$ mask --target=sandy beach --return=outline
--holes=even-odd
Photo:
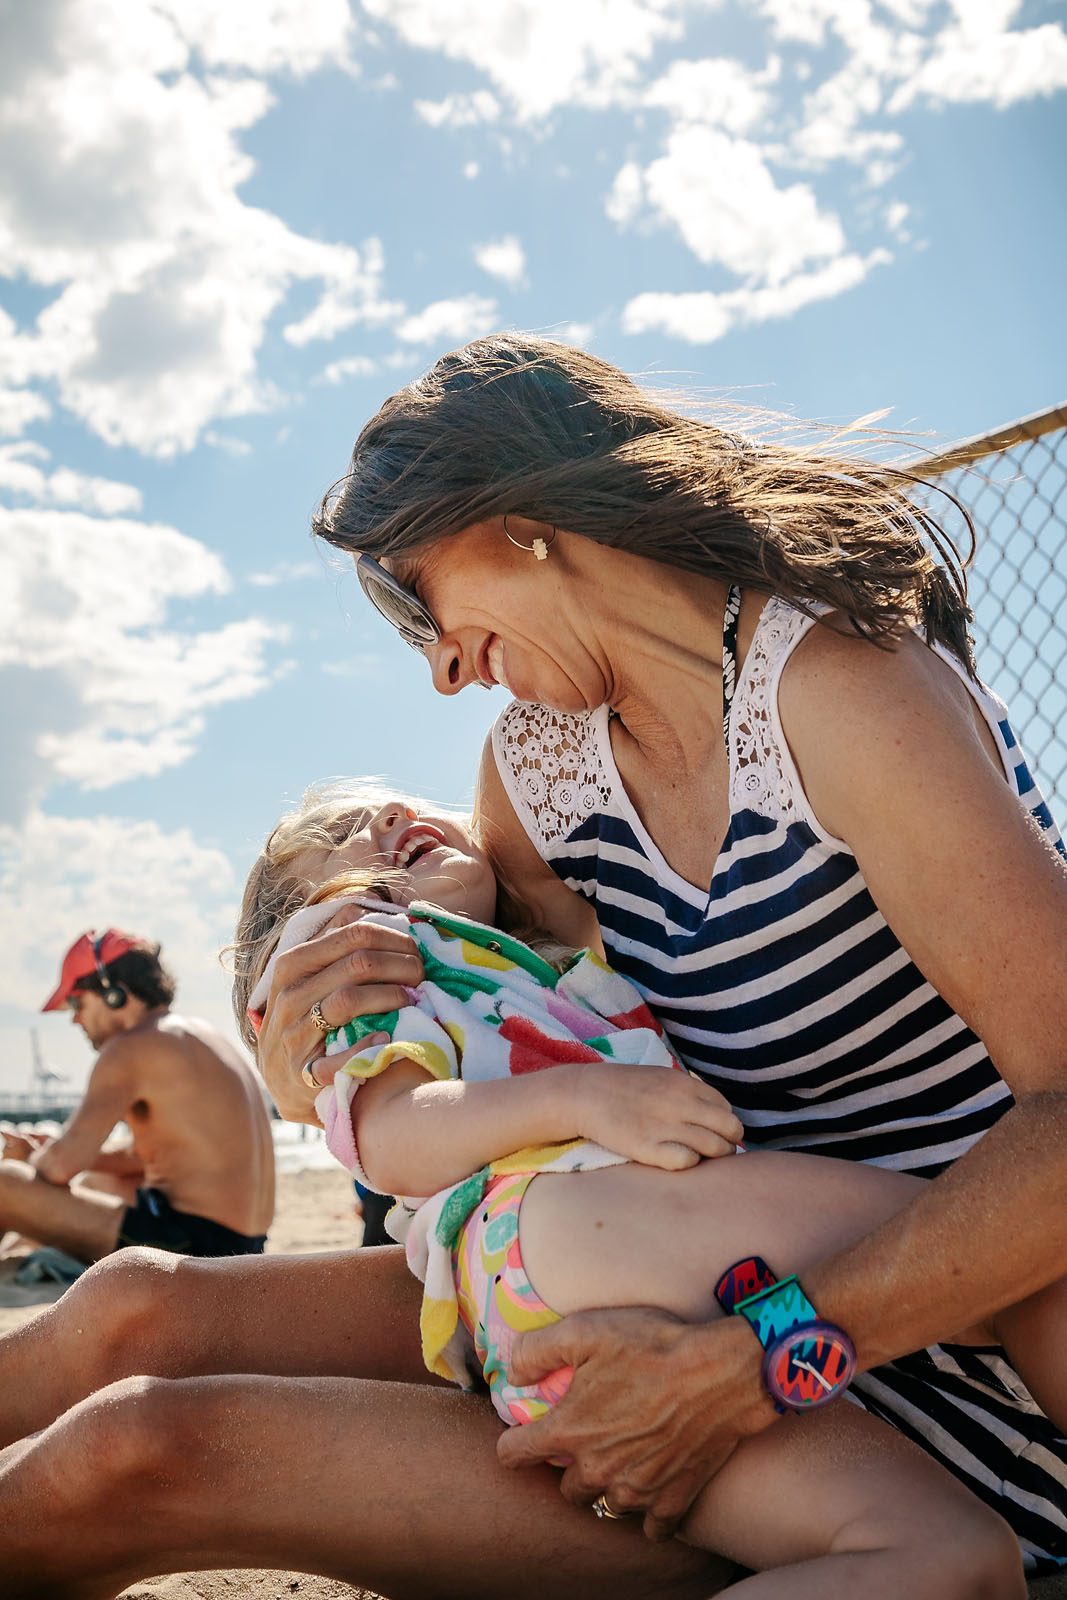
[[[267,1247],[271,1253],[302,1253],[358,1246],[362,1226],[355,1212],[351,1183],[338,1167],[279,1173],[277,1214]],[[329,1579],[293,1572],[234,1570],[146,1577],[123,1591],[122,1600],[289,1600],[382,1600],[370,1592]],[[20,1288],[12,1282],[16,1263],[0,1261],[0,1334],[12,1330],[58,1297],[55,1287]],[[1067,1600],[1067,1573],[1031,1584],[1032,1600]]]

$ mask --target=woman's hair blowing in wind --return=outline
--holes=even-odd
[[[667,407],[613,365],[570,346],[528,335],[503,333],[475,341],[440,358],[426,374],[391,396],[358,435],[348,474],[327,493],[314,521],[314,532],[341,549],[381,558],[404,556],[477,522],[510,512],[703,576],[782,596],[802,608],[828,604],[874,642],[885,642],[917,623],[973,671],[964,565],[954,543],[913,495],[917,481],[907,470],[820,446],[799,448],[755,439]]]

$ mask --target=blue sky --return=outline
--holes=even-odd
[[[468,800],[478,750],[503,695],[434,699],[424,665],[367,610],[351,574],[308,539],[309,513],[344,467],[357,429],[383,398],[448,348],[501,325],[579,341],[648,381],[838,424],[889,407],[888,425],[943,444],[1061,401],[1065,338],[1060,304],[1067,239],[1056,153],[1064,147],[1067,34],[1048,0],[301,0],[0,0],[0,706],[7,774],[0,811],[0,1087],[25,1086],[32,1025],[51,1063],[80,1083],[89,1054],[62,1018],[34,1018],[65,945],[86,926],[114,923],[161,938],[188,1007],[229,1026],[227,985],[215,956],[230,934],[246,868],[275,818],[315,778],[373,772],[446,801]]]

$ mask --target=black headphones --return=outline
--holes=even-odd
[[[104,935],[94,937],[93,950],[97,973],[102,985],[101,993],[103,1001],[109,1009],[118,1010],[126,1005],[128,996],[124,988],[114,983],[109,976],[101,958],[101,952]]]

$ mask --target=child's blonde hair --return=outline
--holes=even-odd
[[[308,851],[321,851],[325,856],[345,847],[382,807],[403,797],[420,803],[418,796],[402,797],[376,780],[337,778],[307,788],[299,807],[285,814],[275,826],[248,875],[233,943],[226,948],[233,977],[232,1002],[237,1027],[244,1042],[255,1052],[257,1038],[247,1014],[248,1001],[276,947],[285,922],[301,907],[348,893],[358,893],[379,884],[407,883],[409,874],[397,868],[350,869],[317,884],[297,866]],[[497,920],[507,931],[538,945],[544,958],[554,963],[573,954],[536,926],[529,909],[502,880],[487,848],[498,882]],[[474,836],[471,814],[433,802],[435,811],[447,811]]]
[[[298,865],[309,851],[321,851],[324,857],[346,846],[383,806],[399,798],[394,789],[384,787],[378,780],[335,778],[307,788],[298,807],[284,814],[272,831],[248,875],[233,942],[227,949],[233,976],[232,1002],[237,1026],[245,1043],[255,1050],[255,1034],[247,1014],[248,1001],[277,944],[282,928],[291,915],[313,900],[325,898],[327,885],[312,880]],[[392,871],[370,871],[366,874],[351,874],[350,893],[393,877],[405,877]],[[335,884],[334,893],[344,892]]]

